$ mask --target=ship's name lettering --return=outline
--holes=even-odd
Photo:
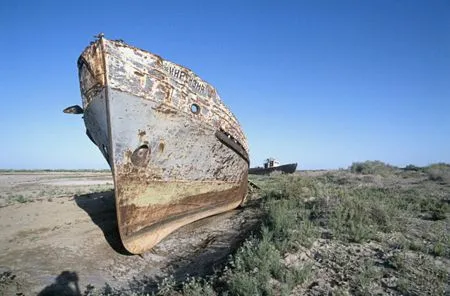
[[[179,79],[186,83],[192,88],[196,90],[201,93],[205,93],[206,88],[204,84],[195,77],[194,77],[190,75],[186,72],[178,68],[174,67],[170,67],[166,68],[170,74],[174,77]]]

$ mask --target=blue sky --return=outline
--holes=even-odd
[[[3,113],[0,117],[0,168],[107,168],[106,163],[98,150],[87,138],[81,117],[65,115],[61,110],[70,105],[81,104],[76,65],[77,57],[98,32],[103,32],[110,39],[120,39],[188,67],[217,88],[222,98],[241,122],[249,142],[252,165],[257,165],[271,155],[284,163],[299,162],[299,168],[310,169],[348,167],[353,161],[378,160],[402,166],[410,163],[424,165],[434,162],[450,162],[450,1],[198,1],[31,1],[4,1],[0,2],[0,95]]]

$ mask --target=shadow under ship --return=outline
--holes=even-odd
[[[82,53],[78,61],[79,78],[83,108],[74,106],[64,109],[65,113],[82,113],[88,136],[98,147],[111,168],[114,180],[116,209],[120,236],[125,248],[132,253],[138,254],[148,250],[177,228],[200,219],[236,208],[244,201],[247,193],[247,178],[249,162],[247,140],[236,118],[224,104],[213,87],[190,70],[151,53],[128,45],[121,41],[109,40],[100,35]]]

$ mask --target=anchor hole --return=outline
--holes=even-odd
[[[140,146],[132,153],[131,157],[131,161],[135,166],[139,166],[142,167],[146,166],[149,161],[150,151],[149,146],[146,144],[144,144]]]

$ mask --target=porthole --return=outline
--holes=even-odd
[[[194,104],[191,105],[191,109],[190,107],[192,113],[197,114],[200,112],[200,109],[199,105],[198,105],[194,103]]]

